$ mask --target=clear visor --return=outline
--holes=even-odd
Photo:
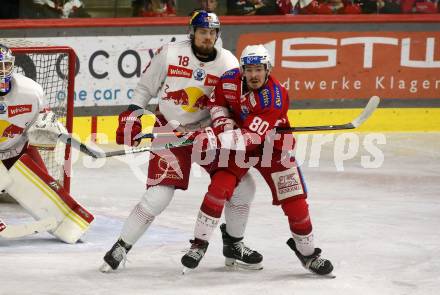
[[[11,75],[12,72],[14,67],[14,60],[12,59],[13,60],[4,61],[0,61],[0,78],[4,78]]]

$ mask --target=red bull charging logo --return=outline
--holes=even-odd
[[[7,140],[23,133],[24,129],[25,128],[20,127],[10,123],[10,122],[2,120],[0,120],[0,143],[7,141]]]
[[[187,88],[175,91],[166,92],[166,96],[162,99],[167,100],[171,100],[177,105],[181,105],[181,107],[184,111],[192,113],[205,108],[207,104],[208,98],[200,88],[196,87],[187,87]]]

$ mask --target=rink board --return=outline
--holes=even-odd
[[[372,117],[359,128],[355,131],[364,132],[425,132],[440,131],[440,108],[385,108],[376,110]],[[293,126],[308,126],[337,124],[349,122],[359,115],[362,109],[313,109],[311,110],[289,110],[288,117]],[[97,143],[111,143],[115,141],[115,131],[117,127],[117,116],[99,116],[97,119]],[[86,141],[90,139],[91,131],[91,117],[76,117],[74,120],[74,131],[82,140]],[[154,117],[148,116],[143,116],[143,127],[152,126]]]

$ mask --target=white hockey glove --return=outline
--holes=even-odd
[[[56,116],[53,112],[49,111],[49,112],[40,113],[36,121],[29,129],[27,133],[29,140],[29,144],[33,146],[45,148],[55,148],[56,146],[59,134],[64,134],[68,133],[65,127],[57,120]]]

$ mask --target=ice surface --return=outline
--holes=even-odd
[[[310,161],[312,137],[308,138],[307,152],[302,169],[308,185],[310,208],[317,246],[322,248],[324,257],[331,259],[335,267],[336,279],[318,278],[306,272],[285,243],[290,236],[286,219],[279,207],[272,206],[268,188],[258,174],[252,171],[258,185],[256,197],[252,207],[246,235],[246,243],[264,255],[264,269],[260,271],[229,271],[224,268],[220,231],[216,230],[207,253],[199,268],[183,276],[180,260],[192,236],[196,215],[209,180],[208,176],[195,167],[188,192],[178,191],[168,209],[157,218],[149,230],[129,254],[126,268],[116,273],[104,274],[97,272],[104,254],[111,246],[119,234],[124,220],[143,193],[144,181],[140,174],[145,173],[145,164],[134,172],[127,164],[128,157],[107,160],[101,168],[85,168],[92,163],[81,158],[75,163],[71,194],[97,216],[95,222],[81,244],[69,245],[57,241],[47,234],[40,234],[24,239],[0,242],[0,294],[241,294],[343,294],[352,295],[437,294],[440,287],[440,198],[440,133],[400,134],[385,134],[386,144],[377,146],[384,154],[384,162],[379,168],[369,169],[362,167],[361,157],[371,155],[362,144],[365,134],[360,137],[361,147],[354,158],[343,162],[344,171],[338,171],[335,161],[335,141],[324,145],[320,153],[318,168],[315,160]],[[15,204],[0,204],[0,216],[10,224],[29,221],[28,215]],[[145,162],[146,153],[132,158],[131,163]]]

